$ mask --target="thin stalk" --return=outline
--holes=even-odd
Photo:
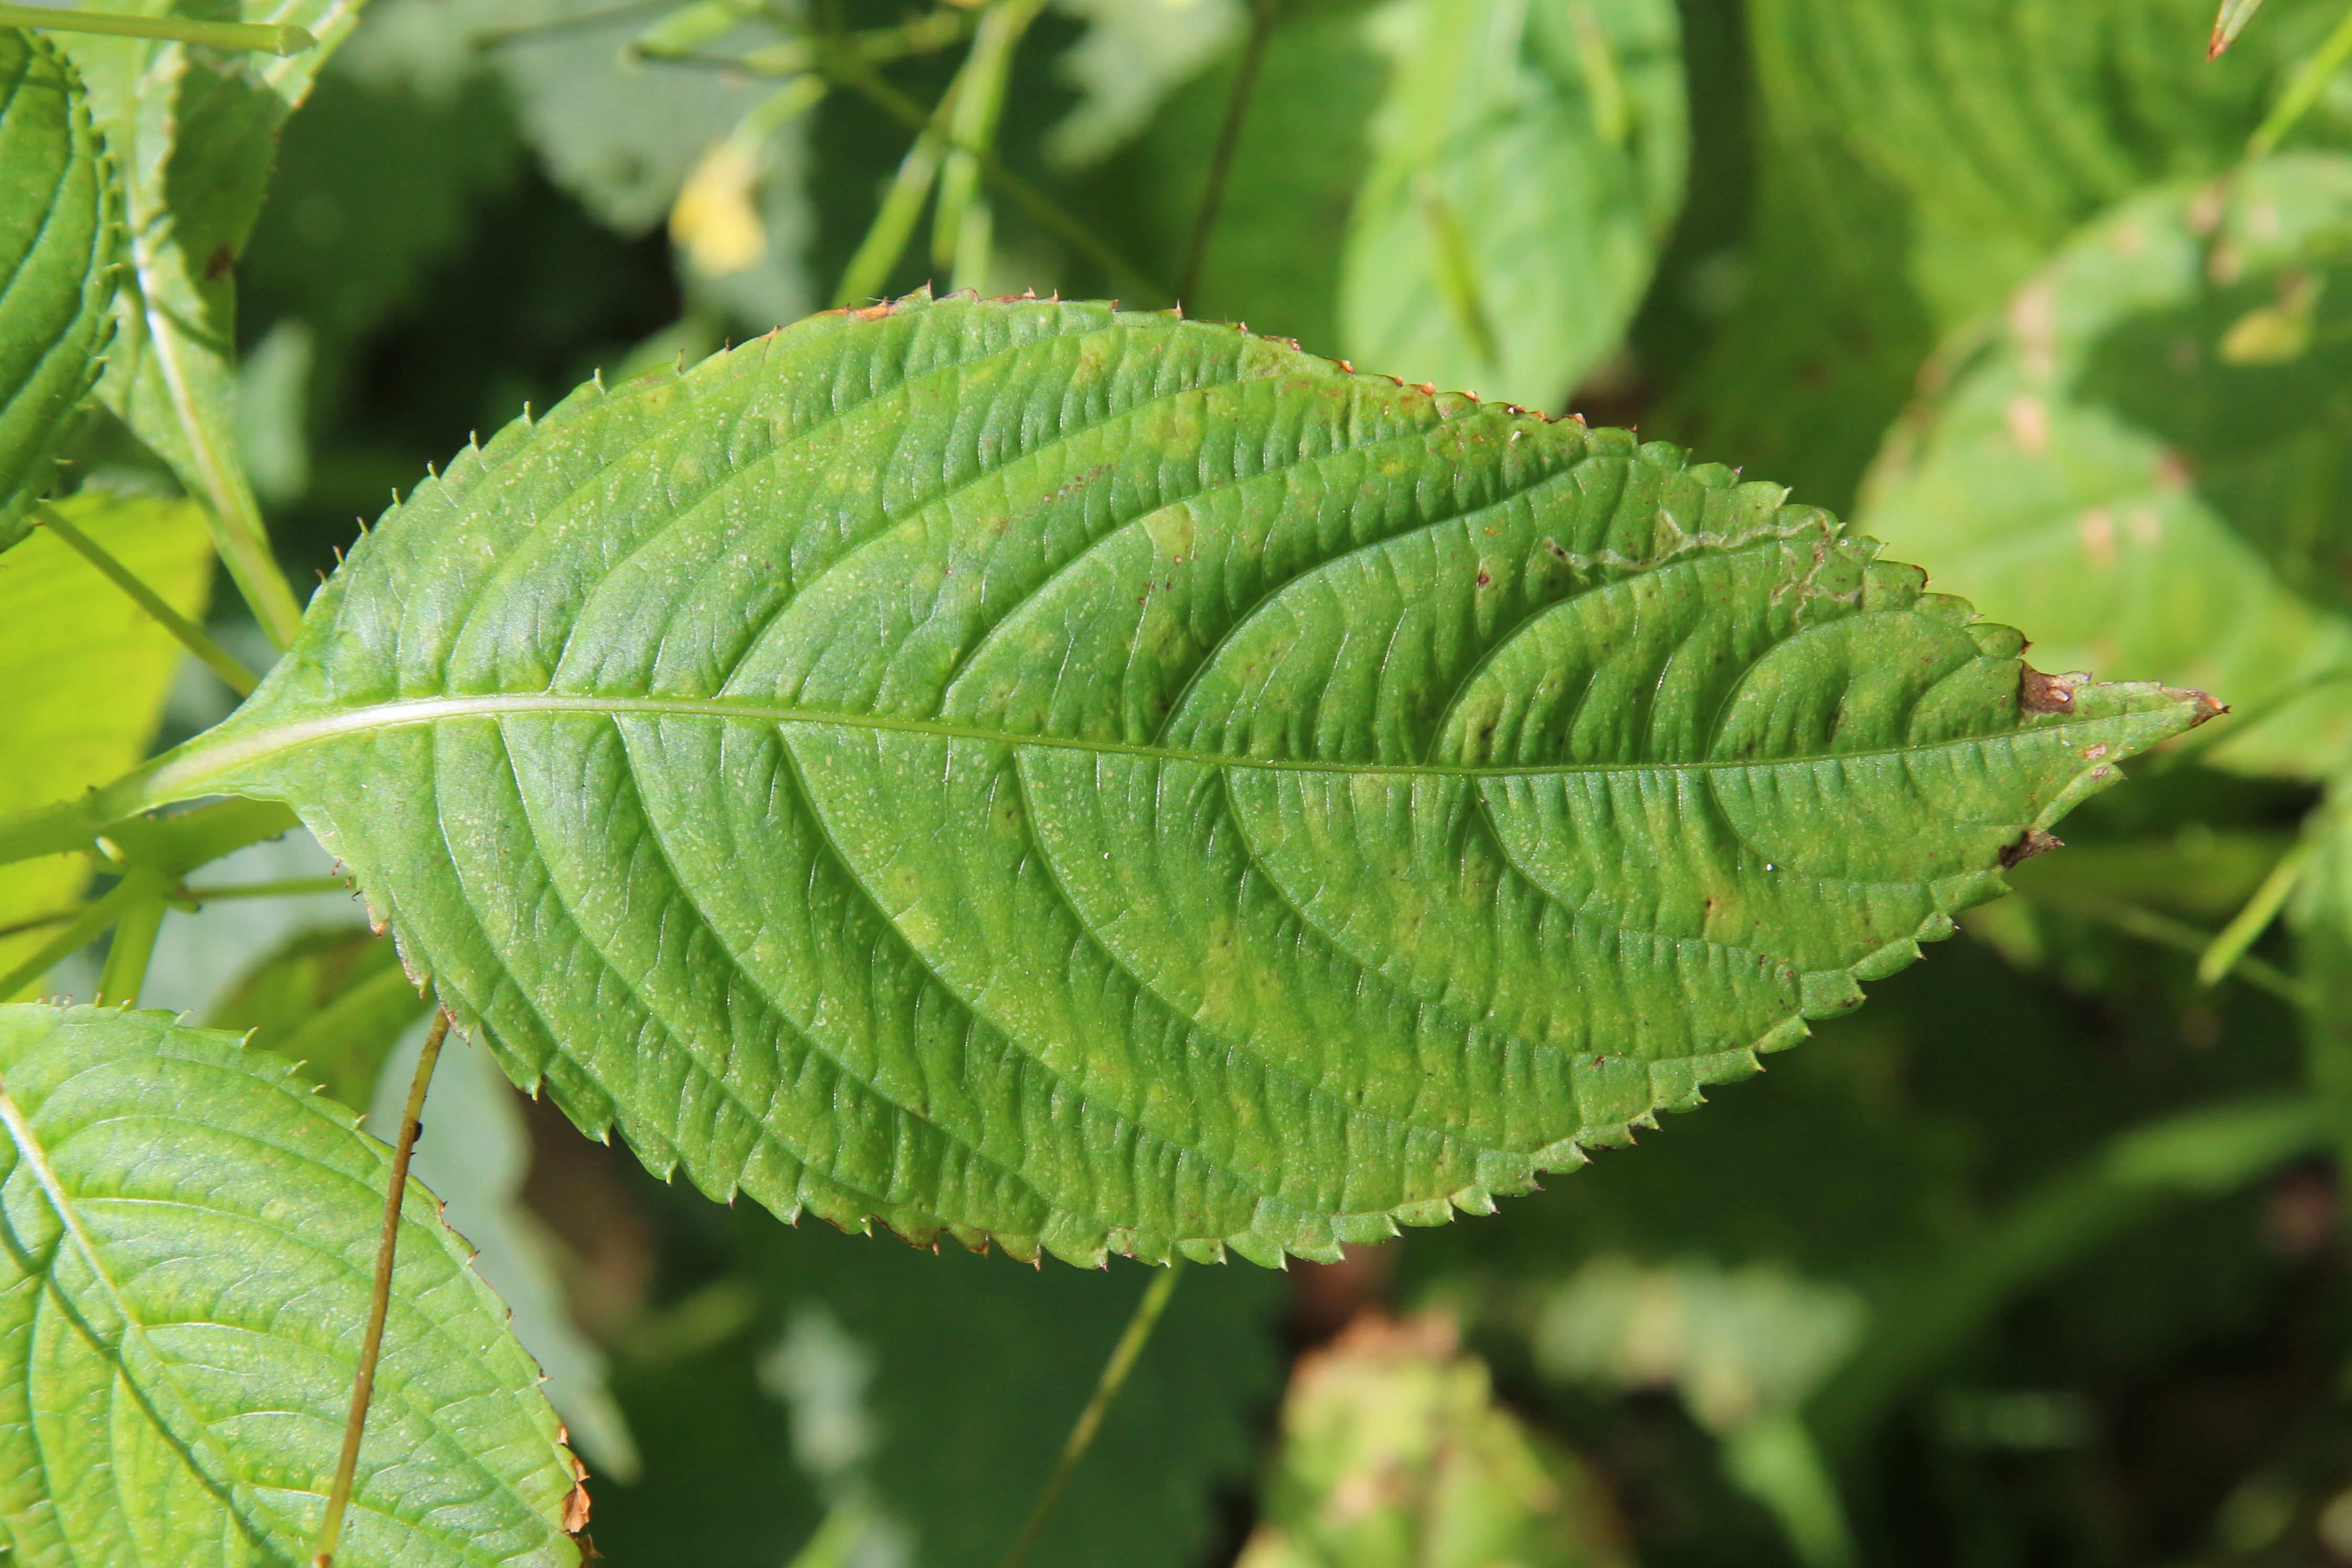
[[[983,12],[971,48],[961,74],[961,83],[949,130],[950,138],[968,146],[993,146],[1010,70],[1018,42],[1042,9],[1044,0],[993,0]],[[940,180],[935,215],[932,256],[935,269],[947,276],[952,287],[981,287],[987,268],[992,232],[992,216],[979,193],[982,172],[978,159],[961,146],[950,152]]]
[[[1007,168],[992,150],[967,143],[950,136],[946,142],[950,149],[972,153],[985,175],[1036,223],[1061,238],[1104,272],[1153,298],[1166,297],[1164,287],[1104,243],[1085,225]],[[878,77],[864,60],[836,48],[825,51],[819,68],[839,83],[858,92],[908,128],[921,131],[930,120],[917,104]]]
[[[12,998],[58,963],[112,925],[134,902],[143,888],[128,878],[103,895],[84,907],[62,931],[15,968],[0,976],[0,1001]]]
[[[2352,57],[2352,8],[2348,10],[2317,51],[2298,71],[2281,99],[2249,139],[2246,155],[2256,159],[2272,152],[2317,100],[2331,78]]]
[[[225,900],[349,892],[350,884],[346,879],[335,876],[318,876],[215,886],[184,887],[173,890],[176,896],[196,904]]]
[[[135,873],[125,879],[125,886],[135,881],[142,885],[142,894],[130,902],[117,925],[101,972],[95,1001],[100,1006],[135,1007],[149,966],[166,908],[159,881],[150,873]]]
[[[906,154],[864,240],[845,268],[833,301],[836,308],[859,304],[882,293],[910,237],[940,165],[948,140],[947,127],[965,79],[961,72],[931,116],[925,122]]]
[[[201,21],[178,17],[138,16],[43,6],[0,5],[0,26],[184,42],[226,49],[255,51],[284,57],[316,47],[316,38],[303,27],[288,24],[251,24]]]
[[[181,614],[94,540],[54,507],[43,504],[36,518],[127,595],[241,696],[250,695],[257,684],[257,677],[200,628]]]
[[[2247,902],[2200,956],[2197,972],[2200,984],[2209,988],[2215,986],[2243,960],[2247,950],[2273,921],[2299,880],[2319,853],[2320,846],[2316,840],[2306,840],[2284,854]]]
[[[1235,154],[1249,102],[1281,0],[1257,0],[1253,10],[1251,30],[1221,127],[1202,198],[1194,222],[1178,283],[1177,297],[1182,302],[1193,296]]]
[[[438,1011],[419,1055],[394,1148],[370,1307],[343,1442],[315,1547],[311,1568],[330,1568],[350,1499],[387,1317],[398,1230],[411,1160],[433,1071],[452,1021],[446,1008]]]
[[[1057,1461],[1002,1568],[1023,1568],[1055,1509],[1075,1469],[1091,1446],[1104,1417],[1157,1325],[1186,1263],[1179,1254],[1147,1289],[1105,1366],[1095,1391],[1081,1412]]]
[[[809,37],[794,37],[733,54],[665,47],[656,40],[637,39],[624,53],[646,61],[699,65],[764,77],[791,78],[822,68],[823,44]],[[846,33],[837,44],[870,64],[886,64],[915,56],[934,54],[961,41],[973,30],[973,18],[968,10],[947,8],[922,15],[897,26]]]
[[[68,923],[87,909],[86,904],[0,925],[0,940]]]
[[[477,51],[484,51],[514,42],[540,37],[599,27],[610,22],[676,9],[677,0],[629,0],[623,4],[594,11],[480,30],[467,36],[467,47]]]
[[[2090,919],[2100,921],[2142,940],[2201,958],[2212,945],[2212,936],[2194,925],[2132,904],[2089,899],[2039,900]],[[2254,956],[2242,956],[2233,968],[2237,977],[2299,1009],[2310,1012],[2316,1001],[2309,988],[2297,978]]]

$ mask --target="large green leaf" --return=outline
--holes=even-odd
[[[26,810],[93,788],[119,776],[147,753],[181,652],[173,636],[56,537],[39,530],[0,560],[0,722],[5,725],[5,767],[0,767],[0,814]],[[212,559],[198,509],[185,502],[113,498],[88,491],[58,504],[66,515],[182,613],[201,620],[210,585]],[[0,971],[11,970],[53,937],[89,877],[89,860],[76,854],[45,857],[0,867]]]
[[[94,0],[89,9],[296,25],[316,36],[319,46],[282,58],[142,39],[68,34],[67,47],[88,85],[91,107],[115,160],[124,204],[128,265],[117,299],[118,331],[100,388],[100,396],[214,513],[226,565],[270,617],[298,613],[274,578],[257,504],[239,462],[234,435],[235,262],[243,250],[265,196],[280,127],[307,93],[318,68],[358,17],[362,0],[262,0],[249,6],[177,0]]]
[[[100,353],[108,339],[118,222],[105,172],[102,142],[93,126],[79,80],[65,57],[47,42],[15,28],[0,28],[0,277],[7,281],[0,292],[0,550],[24,538],[31,507],[49,486],[57,451],[97,377]]]
[[[1617,342],[1647,286],[1658,248],[1681,204],[1688,138],[1676,13],[1671,0],[1406,0],[1380,18],[1395,72],[1372,129],[1374,157],[1349,223],[1339,295],[1341,340],[1347,353],[1412,379],[1549,408],[1561,408],[1575,382]]]
[[[2216,183],[2180,183],[2134,199],[2091,225],[2014,297],[2001,319],[1948,352],[1950,382],[1893,441],[1874,475],[1861,525],[1969,591],[1990,613],[2033,627],[2042,656],[2063,667],[2120,666],[2225,691],[2245,717],[2213,747],[2215,758],[2250,768],[2321,776],[2352,757],[2352,608],[2344,568],[2352,560],[2352,476],[2346,467],[2352,392],[2352,159],[2300,153],[2265,161]]]
[[[0,1009],[0,1532],[17,1567],[281,1563],[305,1559],[340,1449],[372,1280],[391,1153],[274,1056],[240,1051],[233,1036],[176,1026],[167,1014],[17,1005]],[[467,1249],[437,1220],[433,1197],[418,1187],[407,1198],[387,1337],[339,1563],[349,1564],[575,1564],[579,1555],[562,1523],[573,1507],[574,1474],[530,1364],[506,1332],[502,1307],[468,1268]]]
[[[2201,695],[2032,676],[2020,642],[1780,491],[1629,437],[1432,395],[1226,329],[1086,304],[953,300],[819,317],[677,374],[595,388],[460,456],[365,539],[319,601],[302,641],[245,709],[99,806],[236,790],[291,800],[463,1018],[481,1019],[509,1073],[712,1193],[1058,1255],[1319,1256],[1515,1192],[1797,1040],[2000,887],[1999,872],[2127,757],[2212,713]]]

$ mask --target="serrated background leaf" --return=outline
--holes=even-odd
[[[80,81],[57,47],[20,29],[0,27],[0,276],[7,284],[0,292],[0,551],[19,541],[30,527],[30,508],[50,486],[56,456],[99,373],[100,357],[110,335],[114,254],[120,234],[100,140],[93,125]]]
[[[167,1015],[19,1006],[0,1012],[0,1515],[19,1567],[279,1563],[304,1556],[339,1453],[366,1308],[391,1154],[274,1057],[240,1051],[232,1036],[176,1026]],[[437,1221],[433,1196],[418,1187],[408,1197],[387,1340],[339,1562],[347,1564],[576,1564],[580,1553],[561,1527],[573,1476],[530,1364],[505,1332],[503,1309],[470,1270],[465,1247]]]
[[[78,794],[118,777],[146,754],[182,653],[173,637],[57,538],[37,529],[33,538],[0,558],[0,693],[5,693],[8,725],[0,777],[0,813],[21,811]],[[182,613],[201,621],[211,583],[212,557],[203,520],[193,504],[148,498],[116,499],[89,490],[58,504],[62,512]],[[90,876],[87,856],[45,857],[0,867],[0,927],[14,926],[69,909]],[[57,933],[45,925],[0,936],[0,972],[23,962]]]
[[[583,393],[454,463],[362,543],[256,700],[153,775],[150,798],[230,789],[292,799],[462,1016],[483,1019],[504,1066],[593,1131],[616,1124],[652,1166],[774,1207],[1064,1255],[1316,1256],[1489,1204],[1799,1039],[1998,889],[2002,861],[2134,753],[2211,712],[2204,697],[2141,686],[2081,687],[2021,706],[2020,642],[1769,486],[1607,433],[1433,397],[1229,329],[1086,305],[954,300],[814,319],[697,368]]]
[[[1371,128],[1374,154],[1350,217],[1338,301],[1344,353],[1412,380],[1559,411],[1577,380],[1617,342],[1647,286],[1657,252],[1681,204],[1688,137],[1676,11],[1669,0],[1406,0],[1381,15],[1378,33],[1391,59],[1392,78]]]
[[[2277,156],[2213,183],[2179,183],[2138,197],[2089,226],[2012,298],[2000,319],[1947,350],[1951,382],[1897,432],[1874,474],[1858,524],[1945,580],[1966,583],[1986,612],[2035,627],[2037,655],[2060,668],[2123,667],[2228,692],[2242,716],[2211,748],[2217,762],[2318,778],[2352,758],[2352,632],[2344,575],[2352,532],[2352,478],[2345,470],[2352,343],[2341,324],[2352,317],[2352,158],[2308,153]]]

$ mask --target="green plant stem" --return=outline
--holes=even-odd
[[[226,49],[256,51],[284,57],[316,47],[316,38],[303,27],[288,24],[250,24],[202,21],[173,16],[149,16],[60,8],[0,5],[0,26],[184,42]]]
[[[951,287],[981,287],[987,267],[992,225],[986,204],[977,199],[982,172],[978,159],[965,146],[993,146],[1011,65],[1019,42],[1043,8],[1044,0],[993,0],[984,10],[962,72],[947,135],[959,145],[950,152],[941,174],[934,223],[933,260],[936,270],[946,274]]]
[[[966,144],[950,136],[947,146],[973,154],[984,174],[1037,224],[1060,237],[1105,273],[1154,299],[1167,297],[1164,287],[1096,236],[1089,229],[1007,168],[992,150]],[[835,47],[822,52],[819,68],[837,82],[859,93],[909,128],[919,131],[929,125],[929,119],[917,104],[879,78],[865,61]]]
[[[2348,10],[2314,56],[2301,68],[2279,100],[2247,141],[2247,156],[2259,158],[2272,152],[2317,100],[2331,78],[2352,57],[2352,8]]]
[[[1281,0],[1256,0],[1252,16],[1251,29],[1223,119],[1200,208],[1195,216],[1177,287],[1179,303],[1192,299],[1237,149],[1247,110]]]
[[[1021,1568],[1027,1561],[1076,1468],[1095,1439],[1103,1419],[1152,1333],[1186,1264],[1179,1254],[1145,1291],[1103,1370],[1094,1392],[1077,1419],[1014,1544],[1003,1561],[1003,1568]]]
[[[71,907],[18,920],[0,926],[0,939],[5,939],[71,922],[87,908],[88,904],[79,904]]]
[[[425,1040],[414,1073],[394,1154],[370,1307],[341,1449],[315,1546],[311,1568],[331,1568],[343,1518],[348,1508],[386,1322],[399,1226],[410,1164],[432,1075],[452,1020],[445,1008],[438,1012]]]
[[[563,16],[509,26],[486,29],[468,35],[465,42],[470,49],[482,51],[536,37],[593,28],[615,21],[674,10],[678,0],[629,0],[624,4],[574,16]]]
[[[2295,886],[2320,852],[2317,840],[2305,840],[2283,855],[2246,903],[2199,957],[2197,974],[2201,986],[2215,987],[2243,960],[2247,950],[2271,925]]]
[[[969,10],[944,7],[891,27],[858,31],[843,36],[836,47],[848,49],[870,65],[885,64],[919,55],[934,54],[961,41],[973,31],[974,18]],[[808,37],[795,37],[734,54],[709,53],[693,49],[667,49],[641,39],[628,47],[626,52],[642,60],[713,67],[763,77],[790,78],[822,69],[823,45]]]
[[[37,521],[72,549],[168,631],[189,652],[241,695],[249,695],[257,685],[257,677],[201,629],[170,605],[94,540],[54,507],[45,505],[38,508]]]
[[[136,872],[124,879],[126,886],[136,881],[141,890],[127,904],[116,926],[100,975],[95,1002],[101,1006],[131,1007],[137,1004],[166,908],[159,879],[150,873]]]
[[[2134,904],[2093,899],[2054,898],[2036,894],[2034,901],[2114,926],[2126,934],[2201,959],[2213,945],[2213,936],[2194,925]],[[2237,977],[2297,1009],[2310,1012],[2315,1002],[2308,986],[2262,959],[2249,956],[2241,957],[2233,968]]]
[[[947,128],[967,80],[967,73],[961,71],[907,152],[865,237],[845,267],[832,303],[837,308],[859,305],[881,295],[905,250],[939,170],[949,140]]]
[[[26,986],[40,978],[54,966],[110,927],[145,890],[128,877],[105,894],[85,906],[55,937],[5,975],[0,975],[0,1000],[15,997]]]
[[[351,884],[346,879],[335,876],[289,878],[247,883],[175,888],[174,895],[194,904],[227,900],[348,892]]]

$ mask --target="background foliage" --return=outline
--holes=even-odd
[[[1665,438],[1832,510],[2037,643],[2042,667],[2212,688],[2236,713],[2136,764],[1948,942],[1771,1068],[1499,1211],[1280,1273],[1192,1269],[1037,1556],[1055,1564],[1617,1563],[2239,1564],[2352,1562],[2352,1312],[2337,1166],[2352,1137],[2352,78],[2327,66],[2291,126],[2268,122],[2342,20],[2337,0],[2270,0],[2210,64],[2211,0],[1083,0],[924,12],[887,0],[640,6],[604,0],[375,0],[277,7],[331,47],[285,61],[58,34],[1,57],[0,137],[29,137],[16,105],[70,59],[86,99],[69,134],[0,144],[0,209],[37,151],[83,216],[43,243],[86,258],[122,210],[111,329],[79,287],[0,294],[0,432],[36,380],[97,387],[58,490],[67,517],[257,665],[280,642],[237,601],[269,549],[307,586],[386,505],[523,409],[702,357],[823,308],[920,287],[1172,303],[1384,372]],[[1146,1276],[927,1251],[706,1203],[459,1054],[442,1067],[420,1160],[594,1475],[593,1539],[613,1563],[967,1564],[1006,1545]],[[226,694],[51,535],[0,553],[0,811],[58,800],[224,716]],[[382,1127],[413,1060],[419,1006],[350,898],[315,891],[168,915],[141,1001],[257,1034]],[[0,869],[0,971],[33,955],[92,877],[62,855]],[[299,832],[208,868],[217,884],[327,876],[333,862]],[[72,955],[22,992],[93,994],[105,950]],[[5,539],[47,468],[0,474]],[[562,1495],[551,1446],[514,1473],[539,1502]],[[951,141],[909,128],[952,91]]]

